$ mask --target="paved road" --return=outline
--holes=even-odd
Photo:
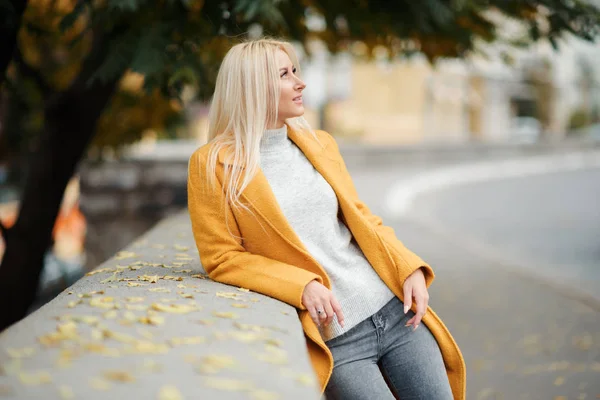
[[[438,276],[430,290],[432,306],[450,328],[465,356],[468,373],[468,399],[541,400],[593,399],[600,398],[600,309],[550,285],[545,284],[530,274],[522,275],[509,266],[478,251],[473,253],[462,235],[446,234],[453,231],[431,229],[429,217],[450,207],[465,204],[446,222],[477,225],[479,235],[500,235],[499,222],[513,223],[529,215],[524,208],[537,198],[544,198],[543,205],[533,209],[540,213],[554,211],[560,219],[548,221],[546,226],[565,224],[565,215],[569,216],[569,226],[578,226],[578,233],[595,229],[593,223],[578,225],[585,207],[594,206],[583,193],[590,194],[592,176],[570,177],[557,174],[562,183],[560,199],[549,200],[550,183],[541,177],[539,182],[532,180],[526,185],[512,187],[510,181],[491,184],[492,193],[485,193],[485,188],[460,195],[452,191],[435,195],[433,199],[419,198],[420,212],[412,214],[410,219],[393,219],[382,213],[385,194],[394,180],[394,170],[378,171],[351,171],[361,197],[375,211],[382,215],[385,223],[392,226],[401,240],[431,263]],[[486,213],[487,219],[477,219],[479,210],[491,208],[473,205],[477,199],[493,204],[513,203],[520,198],[524,199],[520,207],[508,208],[514,213],[504,217],[499,214]],[[533,238],[518,239],[526,233],[521,231],[512,238],[526,252],[527,243],[538,243]],[[579,208],[560,214],[560,200],[576,201]],[[540,226],[532,235],[546,232],[551,240],[558,240],[558,235]],[[547,263],[541,255],[533,265],[543,269]],[[500,195],[501,189],[513,189],[521,195]],[[531,218],[539,224],[544,218]],[[538,252],[530,251],[536,257]]]
[[[579,171],[556,173],[490,182],[484,184],[460,186],[430,194],[418,195],[413,211],[414,215],[443,226],[470,241],[476,241],[493,248],[518,264],[533,268],[532,272],[541,274],[583,290],[594,296],[600,301],[600,200],[600,168]]]

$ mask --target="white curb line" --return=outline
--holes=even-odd
[[[566,154],[538,156],[500,161],[482,162],[439,168],[393,184],[386,197],[384,203],[386,213],[393,217],[399,217],[408,214],[416,197],[421,194],[459,185],[509,178],[530,176],[548,173],[579,170],[589,168],[600,167],[600,151],[581,151]]]

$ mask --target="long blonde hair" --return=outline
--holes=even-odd
[[[277,122],[280,87],[279,67],[277,63],[277,51],[282,50],[287,54],[299,73],[298,59],[291,44],[285,41],[263,38],[242,42],[232,47],[225,56],[218,72],[214,94],[210,105],[208,135],[209,143],[212,143],[208,156],[206,170],[209,185],[214,188],[216,184],[216,166],[218,154],[223,148],[227,149],[223,187],[226,193],[225,200],[231,208],[249,210],[240,200],[240,195],[248,185],[259,169],[260,157],[260,140],[267,127],[274,127]],[[285,121],[291,128],[316,135],[303,117],[295,117]]]

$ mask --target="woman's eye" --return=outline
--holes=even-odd
[[[286,76],[288,73],[287,69],[281,76],[282,77]],[[292,69],[292,73],[294,73],[295,74],[297,70],[295,67]]]

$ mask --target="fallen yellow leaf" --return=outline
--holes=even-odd
[[[150,275],[140,275],[142,276],[138,276],[138,280],[143,281],[147,281],[151,283],[157,283],[160,278],[158,275],[148,276]]]
[[[257,358],[262,361],[272,364],[279,365],[283,365],[288,363],[287,352],[284,350],[271,345],[266,345],[265,348],[266,352],[264,353],[257,354]]]
[[[252,383],[248,381],[237,380],[231,379],[211,377],[204,379],[204,384],[205,386],[221,390],[230,391],[248,391],[253,389],[254,387]]]
[[[91,332],[91,335],[92,339],[98,341],[103,340],[104,336],[103,332],[101,330],[97,329],[93,329]]]
[[[126,304],[125,307],[127,310],[136,311],[144,311],[148,309],[148,306],[144,304]]]
[[[94,377],[89,380],[89,382],[90,386],[95,389],[98,390],[104,390],[102,391],[108,390],[112,387],[111,386],[110,382],[109,382],[104,379],[98,377]]]
[[[305,386],[314,386],[315,382],[313,377],[307,374],[300,374],[296,377],[296,381],[301,384]]]
[[[71,387],[69,386],[64,385],[60,385],[58,389],[61,398],[67,400],[73,399],[75,398],[74,393]]]
[[[127,258],[135,257],[136,255],[135,253],[128,251],[121,251],[117,253],[116,254],[114,258],[118,260],[124,259]]]
[[[278,400],[280,397],[278,393],[266,391],[267,390],[257,389],[258,390],[253,390],[250,394],[251,399],[256,400]]]
[[[99,282],[102,284],[111,283],[109,282],[114,282],[117,278],[117,276],[118,272],[114,272],[113,275]]]
[[[4,363],[1,367],[0,371],[0,375],[2,375],[2,371],[5,375],[11,376],[16,375],[21,371],[22,365],[22,359],[18,358],[20,359],[12,359],[9,361]]]
[[[183,277],[173,276],[166,275],[162,277],[162,279],[167,280],[179,281],[183,281]]]
[[[33,347],[26,347],[17,349],[13,348],[7,348],[6,350],[8,354],[11,358],[26,358],[32,356],[35,352],[35,348]]]
[[[218,297],[237,300],[240,298],[238,297],[243,295],[237,293],[231,292],[217,292],[216,295]]]
[[[158,397],[159,400],[183,400],[183,397],[181,393],[176,387],[171,385],[167,385],[162,387],[159,392]]]
[[[187,251],[190,249],[188,248],[190,247],[177,244],[174,244],[173,247],[175,250],[180,251]]]
[[[138,340],[137,339],[130,335],[125,334],[107,329],[103,331],[105,337],[113,339],[119,342],[130,344],[134,343]]]
[[[230,305],[233,307],[238,308],[250,308],[250,306],[246,304],[234,303]]]
[[[160,316],[161,315],[148,315],[144,317],[140,317],[139,321],[143,324],[152,325],[161,325],[165,323],[165,318]]]
[[[240,317],[235,313],[231,312],[218,312],[216,311],[211,314],[217,317],[229,319],[236,319]]]
[[[142,302],[146,299],[143,297],[126,297],[125,300],[130,303],[137,303]]]
[[[101,295],[105,293],[104,290],[99,290],[101,291],[94,291],[86,293],[80,294],[78,294],[78,297],[81,298],[91,298],[95,295]]]
[[[114,272],[115,269],[111,267],[104,267],[106,268],[102,268],[91,271],[85,274],[87,276],[91,276],[99,273],[110,272]]]
[[[191,305],[181,304],[171,304],[167,305],[158,303],[153,303],[151,306],[152,309],[159,311],[172,313],[183,314],[199,310],[199,308],[195,306]]]
[[[137,320],[138,319],[136,315],[131,311],[127,311],[123,314],[123,318],[128,321],[130,321],[132,322]]]
[[[137,340],[131,347],[127,348],[127,353],[140,354],[163,354],[168,353],[169,349],[167,345],[160,343],[154,343],[150,341],[144,340]]]
[[[158,288],[154,288],[148,289],[149,291],[163,293],[167,293],[171,292],[171,290],[167,288],[157,287]]]
[[[71,317],[74,321],[84,323],[92,326],[97,324],[100,320],[99,317],[90,315],[80,315],[76,316]]]
[[[224,369],[229,369],[235,367],[237,363],[233,357],[226,355],[209,355],[202,358],[198,370],[201,373],[206,373],[208,374],[217,373]]]
[[[265,343],[271,345],[278,347],[280,347],[282,346],[282,342],[280,340],[273,338],[269,338],[265,340]]]
[[[246,324],[238,322],[235,322],[234,325],[237,328],[241,330],[259,332],[265,331],[268,329],[259,325],[247,324]]]
[[[146,284],[138,282],[128,282],[127,285],[129,287],[135,287],[146,286]]]
[[[22,383],[26,385],[37,385],[46,384],[52,382],[52,379],[50,375],[47,371],[39,371],[31,373],[21,372],[19,374],[19,378]]]
[[[118,314],[117,310],[113,310],[115,309],[111,310],[110,310],[104,313],[103,316],[106,319],[112,319],[116,318]]]
[[[161,372],[163,368],[162,365],[155,361],[151,359],[145,359],[142,365],[141,370],[147,372]]]
[[[89,305],[95,307],[100,308],[111,309],[116,308],[116,304],[114,302],[114,298],[112,297],[95,297],[90,300]]]
[[[175,337],[170,339],[169,341],[172,346],[182,345],[197,344],[205,343],[206,342],[206,338],[201,336],[195,336],[193,337]]]
[[[67,307],[69,308],[73,308],[82,303],[82,302],[81,298],[80,300],[72,301],[68,302]]]
[[[127,383],[125,382],[134,382],[135,378],[127,371],[119,370],[108,370],[103,372],[103,376],[106,380],[110,381],[121,382]]]

